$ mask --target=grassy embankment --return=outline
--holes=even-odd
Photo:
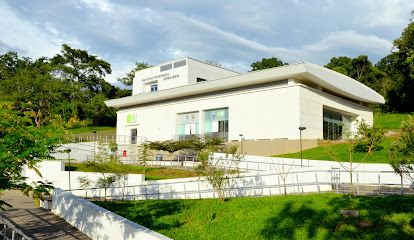
[[[374,123],[378,125],[383,127],[386,131],[390,130],[396,132],[400,129],[400,125],[402,121],[406,120],[408,114],[396,113],[388,113],[386,114],[381,114],[374,117]],[[390,161],[387,154],[388,150],[391,145],[396,139],[396,136],[386,138],[383,143],[380,144],[381,149],[375,151],[365,159],[364,163],[389,163]],[[325,152],[327,147],[322,145],[317,147],[303,151],[303,159],[335,161]],[[328,145],[337,155],[341,161],[348,161],[347,151],[348,147],[346,143],[340,144],[334,144]],[[359,162],[365,155],[365,153],[359,152],[354,152],[354,162]],[[296,158],[300,158],[300,154],[296,153],[291,154],[277,155],[277,157]]]
[[[116,135],[116,127],[97,126],[88,126],[86,127],[82,127],[70,129],[68,129],[69,135],[92,135],[94,130],[96,130],[96,134],[99,135]]]
[[[166,168],[147,167],[145,176],[146,180],[155,180],[170,179],[179,178],[196,177],[197,175],[195,171],[191,170],[174,169]],[[123,171],[129,174],[144,174],[144,167],[140,166],[120,165]],[[92,172],[94,171],[87,166],[83,164],[75,163],[77,164],[71,164],[71,171]],[[66,170],[68,170],[68,164],[66,164]],[[113,172],[120,172],[115,169]]]
[[[224,202],[220,202],[215,199],[187,200],[153,200],[122,202],[95,202],[100,206],[160,233],[174,239],[330,239],[414,239],[414,228],[409,224],[414,218],[414,196],[356,197],[352,199],[347,195],[326,194],[298,195],[253,198],[249,197],[241,198],[232,198]],[[360,211],[360,216],[356,218],[345,218],[340,215],[341,209],[354,209]]]

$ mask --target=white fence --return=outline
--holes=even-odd
[[[99,173],[85,172],[69,171],[65,171],[65,161],[43,161],[37,165],[37,168],[43,176],[41,178],[33,169],[29,169],[26,165],[24,168],[22,174],[23,176],[27,177],[26,182],[28,184],[39,181],[48,181],[52,182],[53,186],[57,188],[61,188],[66,190],[73,189],[80,189],[80,184],[78,180],[79,177],[86,177],[91,180],[95,184],[91,186],[96,190],[89,190],[90,194],[99,194],[99,191],[103,191],[103,189],[96,188],[96,183],[98,179],[103,176]],[[138,185],[142,184],[145,180],[145,174],[128,174],[122,183],[122,185]],[[119,195],[122,193],[115,193]]]
[[[52,212],[61,217],[66,221],[93,239],[99,240],[102,239],[123,239],[127,240],[140,239],[156,240],[157,239],[166,240],[170,238],[160,234],[120,216],[98,206],[90,202],[75,196],[70,193],[60,189],[54,189],[52,197]]]
[[[283,194],[285,185],[288,194],[299,194],[313,192],[329,191],[343,189],[343,186],[350,183],[350,174],[342,170],[337,162],[325,161],[319,161],[305,160],[306,166],[301,167],[295,163],[301,160],[250,156],[246,156],[245,161],[241,162],[240,166],[244,171],[241,177],[234,179],[234,188],[229,189],[229,196],[258,196]],[[139,174],[130,174],[121,186],[114,186],[107,189],[106,197],[116,199],[138,200],[143,199],[180,199],[211,198],[217,196],[213,188],[201,178],[190,178],[149,181],[144,181],[144,176]],[[386,164],[361,164],[356,170],[353,176],[356,191],[362,193],[364,189],[359,189],[359,185],[377,186],[377,191],[380,195],[383,187],[407,188],[407,194],[412,183],[402,179],[394,173],[390,165]],[[51,161],[43,161],[40,166],[44,179],[51,181],[57,186],[69,190],[69,171],[64,171],[63,162]],[[104,189],[94,187],[87,189],[80,189],[77,176],[86,176],[98,178],[99,174],[95,173],[71,172],[71,190],[76,195],[89,198],[104,198]],[[183,161],[154,161],[159,164],[168,167],[191,168],[200,163],[193,160]],[[275,168],[284,164],[286,172],[288,167],[292,166],[285,183],[281,175],[275,172]],[[41,180],[33,170],[26,169],[26,174],[29,178],[28,182]],[[223,160],[223,169],[230,165]]]

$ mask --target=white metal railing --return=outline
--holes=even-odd
[[[288,190],[288,194],[303,194],[303,188],[312,187],[314,193],[331,192],[339,194],[350,193],[349,182],[340,180],[340,173],[350,174],[345,171],[337,169],[331,170],[323,170],[293,171],[288,174],[292,180],[284,184],[279,175],[275,173],[268,173],[257,175],[230,177],[236,181],[235,187],[226,189],[230,197],[283,195],[285,185]],[[98,200],[104,198],[108,198],[112,200],[144,200],[151,199],[155,200],[207,198],[215,197],[216,191],[211,188],[199,187],[207,184],[203,178],[197,181],[184,179],[172,182],[154,181],[150,181],[146,184],[123,186],[114,186],[109,188],[105,197],[104,191],[98,188],[76,189],[72,189],[72,193],[83,192],[84,198]],[[400,184],[381,182],[381,174],[395,174],[394,172],[388,171],[362,171],[355,172],[354,193],[357,195],[413,195],[414,193],[411,184],[405,184],[402,180]],[[369,173],[378,174],[378,181],[374,181],[375,176],[371,182],[360,183],[358,175],[363,173]],[[262,182],[265,177],[270,177],[278,180],[269,184]],[[299,180],[305,174],[314,175],[313,180],[305,179]],[[330,174],[337,176],[328,180],[325,177]],[[183,191],[178,191],[172,187],[179,186]],[[249,182],[255,182],[253,185]]]
[[[0,238],[1,236],[3,240],[7,239],[8,240],[14,240],[18,238],[18,239],[27,240],[32,240],[32,238],[31,238],[26,235],[20,230],[7,220],[1,217],[0,218],[0,222],[2,222],[3,227],[0,232]]]
[[[147,140],[147,138],[142,136],[135,136],[135,143],[131,143],[131,136],[122,135],[104,134],[91,134],[87,135],[81,134],[83,135],[68,135],[64,137],[64,139],[70,142],[93,142],[95,141],[108,143],[111,142],[115,142],[119,144],[136,144],[145,143]]]

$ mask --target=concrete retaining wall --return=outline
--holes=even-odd
[[[69,171],[64,171],[65,167],[64,161],[43,161],[37,164],[37,168],[43,176],[41,177],[32,169],[30,169],[26,166],[24,167],[23,176],[27,177],[26,182],[28,184],[39,181],[50,181],[55,188],[61,188],[69,191]],[[89,190],[89,194],[97,196],[103,196],[104,192],[104,189],[99,189],[96,184],[97,180],[103,176],[99,173],[83,172],[78,172],[70,171],[71,182],[70,180],[72,190],[81,188],[78,179],[80,177],[86,177],[94,183],[88,188],[97,188],[92,190]],[[145,174],[128,174],[125,180],[125,186],[129,186],[140,185],[145,181]],[[123,189],[117,188],[110,188],[106,191],[108,196],[115,195],[121,196]],[[77,196],[84,196],[85,191],[77,191]]]
[[[53,192],[52,212],[61,217],[66,221],[93,239],[99,240],[102,239],[122,239],[126,240],[141,239],[155,240],[156,239],[171,239],[140,225],[100,207],[92,203],[73,195],[72,194],[60,189],[55,189]]]

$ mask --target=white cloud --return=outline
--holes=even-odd
[[[21,18],[16,14],[4,3],[0,3],[0,17],[1,15],[0,28],[2,33],[2,42],[9,46],[12,50],[16,51],[17,50],[23,51],[25,55],[27,55],[33,58],[38,58],[44,56],[52,56],[60,51],[60,44],[55,43],[52,39],[54,38],[53,34],[43,29],[39,26]]]
[[[85,6],[88,8],[96,9],[104,13],[111,13],[113,9],[113,3],[112,5],[109,1],[103,0],[79,0],[79,2],[80,4]]]
[[[361,3],[367,6],[375,6],[375,11],[368,12],[360,18],[353,21],[353,23],[357,24],[366,25],[370,27],[387,27],[400,26],[406,24],[408,19],[406,19],[407,14],[413,9],[414,5],[412,0],[406,1],[397,0],[393,1],[386,1],[366,0],[362,0]]]

